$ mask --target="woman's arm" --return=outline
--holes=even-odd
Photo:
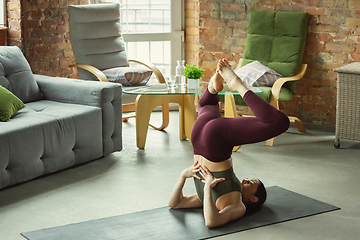
[[[211,189],[216,186],[217,183],[226,179],[220,178],[218,179],[213,176],[206,166],[200,170],[200,174],[203,176],[204,180],[201,180],[205,183],[204,190],[204,201],[203,203],[204,209],[203,209],[205,221],[205,225],[210,228],[211,228],[223,225],[232,220],[239,218],[245,214],[246,209],[244,205],[240,200],[238,204],[227,205],[224,209],[219,212],[216,207],[212,199]]]
[[[179,178],[177,182],[174,187],[169,200],[168,206],[172,208],[189,208],[200,207],[203,205],[202,204],[197,195],[198,194],[194,194],[189,196],[183,196],[183,194],[182,190],[184,186],[186,179],[189,178],[194,177],[200,179],[196,174],[200,170],[200,166],[197,161],[192,166],[186,169],[181,173]]]
[[[246,210],[246,209],[243,203],[241,201],[239,204],[235,204],[226,206],[223,210],[219,211],[217,209],[214,203],[213,202],[211,194],[211,189],[205,189],[204,187],[204,204],[203,202],[204,208],[204,212],[205,224],[208,228],[212,228],[216,227],[221,226],[231,221],[239,218],[245,214]]]

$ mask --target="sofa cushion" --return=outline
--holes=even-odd
[[[87,81],[75,79],[56,77],[50,77],[34,74],[34,77],[43,93],[44,99],[52,101],[75,104],[94,106],[101,108],[103,117],[102,119],[103,129],[102,127],[103,154],[106,155],[116,151],[120,151],[122,148],[122,133],[121,135],[122,127],[122,85],[116,83],[93,81]]]
[[[28,103],[26,108],[23,108],[6,123],[0,123],[0,177],[0,188],[17,183],[29,180],[39,176],[57,171],[81,163],[94,159],[100,158],[103,154],[102,135],[102,113],[101,108],[97,107],[62,103],[44,100]]]
[[[15,46],[0,46],[0,84],[16,95],[19,99],[25,103],[35,101],[42,99],[42,95],[40,90],[37,84],[34,79],[30,66],[27,61],[23,54],[19,48]]]
[[[7,122],[16,112],[25,107],[25,104],[18,98],[8,90],[1,86],[0,87],[0,121]]]

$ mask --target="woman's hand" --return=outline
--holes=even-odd
[[[189,208],[200,207],[203,205],[196,194],[193,194],[188,196],[184,196],[182,191],[187,178],[195,177],[196,178],[200,180],[202,179],[200,177],[195,174],[200,171],[200,165],[198,165],[198,161],[196,161],[192,166],[184,170],[183,171],[180,175],[177,182],[174,187],[169,200],[168,206],[172,208]]]
[[[201,181],[204,183],[205,183],[205,188],[207,185],[211,189],[216,186],[217,183],[223,181],[225,181],[225,178],[216,178],[214,177],[206,166],[204,166],[200,168],[200,175],[205,179]]]
[[[199,162],[197,160],[193,165],[186,169],[181,173],[181,176],[185,178],[189,178],[194,177],[200,180],[202,179],[200,177],[195,174],[200,171],[201,166],[197,163]]]

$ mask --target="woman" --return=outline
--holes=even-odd
[[[287,116],[263,100],[243,85],[241,79],[236,75],[227,61],[223,58],[218,64],[216,72],[199,102],[199,115],[194,125],[191,138],[194,151],[194,164],[182,172],[172,192],[169,202],[169,208],[188,208],[203,207],[205,223],[208,228],[220,226],[228,222],[239,218],[244,215],[246,211],[259,209],[266,199],[266,189],[260,180],[255,178],[244,179],[240,182],[233,171],[231,154],[234,146],[258,142],[272,138],[286,131],[289,126],[289,121]],[[218,92],[222,90],[225,79],[231,91],[237,91],[252,110],[256,117],[221,118],[218,102]],[[183,196],[182,190],[186,179],[193,177],[197,193],[189,196]]]

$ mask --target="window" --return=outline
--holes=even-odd
[[[121,14],[121,24],[123,33],[154,33],[171,32],[171,20],[170,16],[171,8],[171,0],[130,0],[120,0]]]
[[[6,26],[6,1],[4,0],[0,0],[0,27],[2,27]]]
[[[176,0],[114,0],[110,1],[96,0],[93,3],[116,2],[120,3],[120,14],[123,37],[126,43],[126,48],[129,59],[136,59],[141,61],[150,62],[157,66],[161,70],[165,76],[169,76],[175,73],[176,61],[184,58],[183,47],[183,36],[182,11],[177,10],[182,8],[182,1]]]

